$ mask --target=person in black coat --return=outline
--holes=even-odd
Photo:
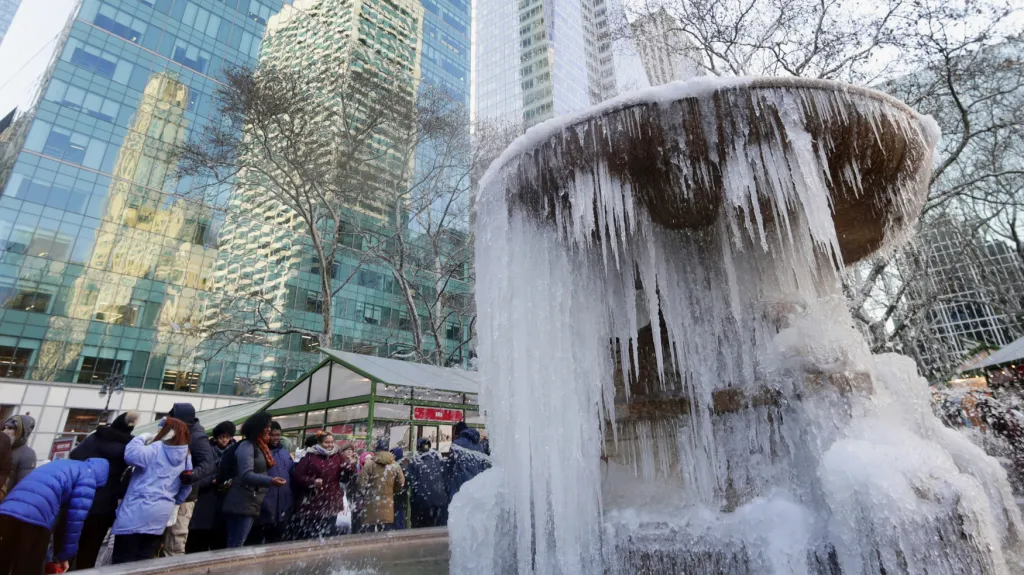
[[[108,479],[104,485],[96,489],[94,499],[83,527],[75,563],[76,570],[93,568],[104,538],[114,522],[119,501],[123,496],[127,483],[120,481],[127,468],[124,458],[125,447],[132,439],[132,433],[139,414],[132,412],[126,412],[118,416],[110,425],[98,428],[69,453],[69,458],[78,461],[85,461],[92,458],[103,458],[109,463]]]
[[[226,532],[221,508],[225,492],[216,482],[218,469],[225,453],[235,441],[236,425],[230,421],[224,421],[214,427],[209,441],[217,466],[214,472],[204,477],[196,478],[196,482],[193,486],[193,492],[199,491],[189,526],[189,534],[186,544],[186,553],[195,553],[226,548]]]
[[[167,416],[181,420],[188,426],[190,437],[189,449],[193,465],[191,481],[195,482],[216,474],[217,462],[205,430],[198,420],[194,406],[189,403],[175,403]],[[178,515],[174,524],[165,529],[161,556],[175,556],[185,554],[190,523],[199,494],[199,489],[193,489],[183,505],[178,506]]]
[[[440,453],[431,448],[430,439],[421,438],[417,446],[417,453],[408,464],[407,479],[411,489],[411,516],[412,528],[442,526],[447,524],[447,510],[448,498],[445,483],[445,462]]]

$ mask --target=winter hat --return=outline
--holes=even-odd
[[[459,421],[454,427],[454,433],[456,437],[468,428],[468,425],[463,421]]]
[[[183,421],[185,424],[190,426],[197,421],[195,407],[190,403],[175,403],[168,413],[168,417],[172,417]]]
[[[213,429],[211,437],[216,438],[222,435],[229,435],[233,437],[236,433],[236,425],[231,421],[224,421],[217,424]]]
[[[116,417],[114,421],[110,425],[111,428],[130,433],[133,431],[138,419],[138,413],[131,411],[123,413]]]
[[[432,445],[430,438],[422,437],[417,443],[417,449],[426,451],[430,449]]]
[[[390,450],[397,462],[398,461],[402,460],[404,456],[404,450],[400,447],[395,447]]]
[[[390,445],[388,439],[379,439],[375,445],[375,451],[379,452],[382,451],[389,451]]]
[[[343,452],[344,451],[348,449],[350,449],[354,450],[355,448],[354,444],[350,441],[346,441],[340,445],[339,451]]]

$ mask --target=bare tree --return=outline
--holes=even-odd
[[[465,255],[457,249],[421,250],[444,243],[441,238],[468,234],[468,222],[462,226],[468,203],[467,167],[468,125],[463,108],[440,91],[422,89],[414,76],[379,65],[295,67],[276,67],[265,62],[257,69],[229,70],[217,95],[217,116],[200,135],[182,146],[179,176],[201,182],[195,187],[209,194],[225,195],[234,218],[222,234],[215,300],[208,303],[196,330],[203,331],[207,358],[240,343],[276,344],[283,336],[301,335],[304,351],[333,346],[347,337],[338,328],[340,292],[372,267],[385,267],[405,304],[404,320],[364,315],[366,323],[398,326],[411,332],[410,358],[442,364],[449,359],[444,352],[445,321],[462,312],[447,305],[450,294],[464,285],[453,280]],[[318,284],[296,297],[293,280],[300,265],[310,265]],[[421,326],[422,285],[432,285],[433,301],[425,309],[430,329]],[[295,312],[295,308],[317,314],[316,323]]]
[[[664,46],[671,55],[690,58],[707,73],[726,75],[788,75],[832,79],[868,85],[889,92],[938,121],[944,133],[935,160],[930,193],[919,226],[917,238],[949,233],[949,221],[956,221],[960,246],[941,257],[957,259],[947,265],[968,270],[975,283],[970,290],[956,290],[930,276],[936,260],[927,242],[912,242],[906,249],[881,254],[855,267],[844,282],[853,315],[861,323],[875,350],[896,350],[919,356],[918,349],[941,344],[944,334],[932,329],[945,306],[984,304],[1015,318],[1020,306],[1013,298],[996,298],[1010,280],[982,268],[992,241],[999,238],[1012,242],[1019,256],[1022,178],[1022,135],[1024,131],[1024,52],[1019,8],[998,0],[966,0],[951,3],[940,0],[888,0],[878,3],[831,0],[634,0],[626,4],[624,22],[656,14],[677,45]],[[615,34],[628,37],[629,27],[621,24]]]

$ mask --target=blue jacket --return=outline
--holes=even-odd
[[[267,475],[271,478],[280,477],[285,479],[290,483],[283,486],[270,486],[261,506],[261,511],[256,523],[260,525],[279,523],[286,521],[292,513],[293,493],[291,483],[290,474],[295,465],[288,450],[283,443],[277,449],[271,449],[271,455],[276,464],[268,470]]]
[[[491,464],[489,457],[484,453],[484,449],[480,442],[480,436],[479,431],[473,428],[469,428],[462,431],[453,443],[447,462],[448,468],[447,473],[448,493],[449,501],[461,489],[462,485],[477,475],[490,468]]]
[[[183,503],[191,492],[191,486],[183,485],[180,476],[183,471],[193,469],[187,445],[171,446],[159,441],[147,445],[141,436],[133,439],[125,448],[125,462],[134,467],[127,492],[117,512],[112,531],[113,535],[142,534],[163,534],[175,506]]]
[[[94,458],[83,461],[59,459],[34,470],[11,491],[0,506],[0,514],[7,515],[28,524],[53,530],[63,507],[66,505],[66,520],[63,531],[63,541],[55,541],[55,546],[60,545],[56,558],[59,561],[69,560],[76,555],[81,532],[98,487],[105,485],[109,472],[109,464],[105,459]]]

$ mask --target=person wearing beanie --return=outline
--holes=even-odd
[[[136,437],[125,447],[125,462],[134,467],[127,491],[121,504],[117,509],[115,521],[111,531],[115,537],[112,562],[118,564],[153,558],[158,550],[164,531],[175,512],[175,508],[185,502],[191,491],[191,484],[183,480],[193,468],[189,451],[190,436],[188,426],[182,421],[168,416],[161,423],[160,431],[155,436],[147,433]]]
[[[298,463],[291,475],[297,490],[299,503],[296,513],[296,538],[306,539],[330,536],[335,534],[336,517],[344,510],[345,491],[344,487],[356,473],[355,460],[348,458],[340,449],[332,433],[319,433],[317,444]]]
[[[404,488],[405,477],[401,467],[396,463],[395,456],[389,450],[388,440],[382,439],[376,445],[376,452],[360,470],[358,480],[361,501],[363,505],[360,530],[361,533],[393,530],[395,519],[394,496]]]
[[[66,570],[68,563],[77,553],[80,536],[97,489],[108,482],[109,465],[106,459],[93,458],[85,461],[59,459],[36,469],[19,482],[0,505],[0,575],[19,575],[42,572],[46,563],[49,544],[53,535],[53,560]]]
[[[217,470],[217,462],[204,428],[197,417],[195,407],[190,403],[174,403],[167,417],[180,420],[188,426],[190,437],[189,449],[193,464],[192,481],[200,482],[216,476]],[[178,506],[178,515],[174,524],[165,529],[161,556],[176,556],[185,554],[191,519],[194,512],[195,503],[199,495],[199,490],[194,489],[186,502]]]
[[[107,532],[113,525],[119,500],[124,496],[124,485],[121,480],[127,468],[124,456],[125,447],[133,440],[132,432],[138,419],[138,414],[134,412],[125,412],[116,417],[111,424],[99,428],[87,437],[69,453],[69,459],[83,461],[94,458],[104,458],[109,464],[109,479],[103,487],[98,487],[84,526],[75,563],[76,570],[95,567],[95,562]]]
[[[4,422],[3,431],[11,440],[11,456],[12,464],[7,483],[7,493],[13,492],[14,487],[36,467],[37,459],[36,453],[28,444],[28,440],[35,426],[35,419],[28,415],[15,415]]]
[[[198,493],[189,527],[189,533],[186,543],[186,553],[194,553],[222,549],[226,548],[226,532],[222,508],[224,492],[217,483],[217,472],[204,478],[198,479],[192,489]],[[223,421],[213,428],[209,442],[218,469],[230,447],[235,444],[236,425],[231,421]]]

